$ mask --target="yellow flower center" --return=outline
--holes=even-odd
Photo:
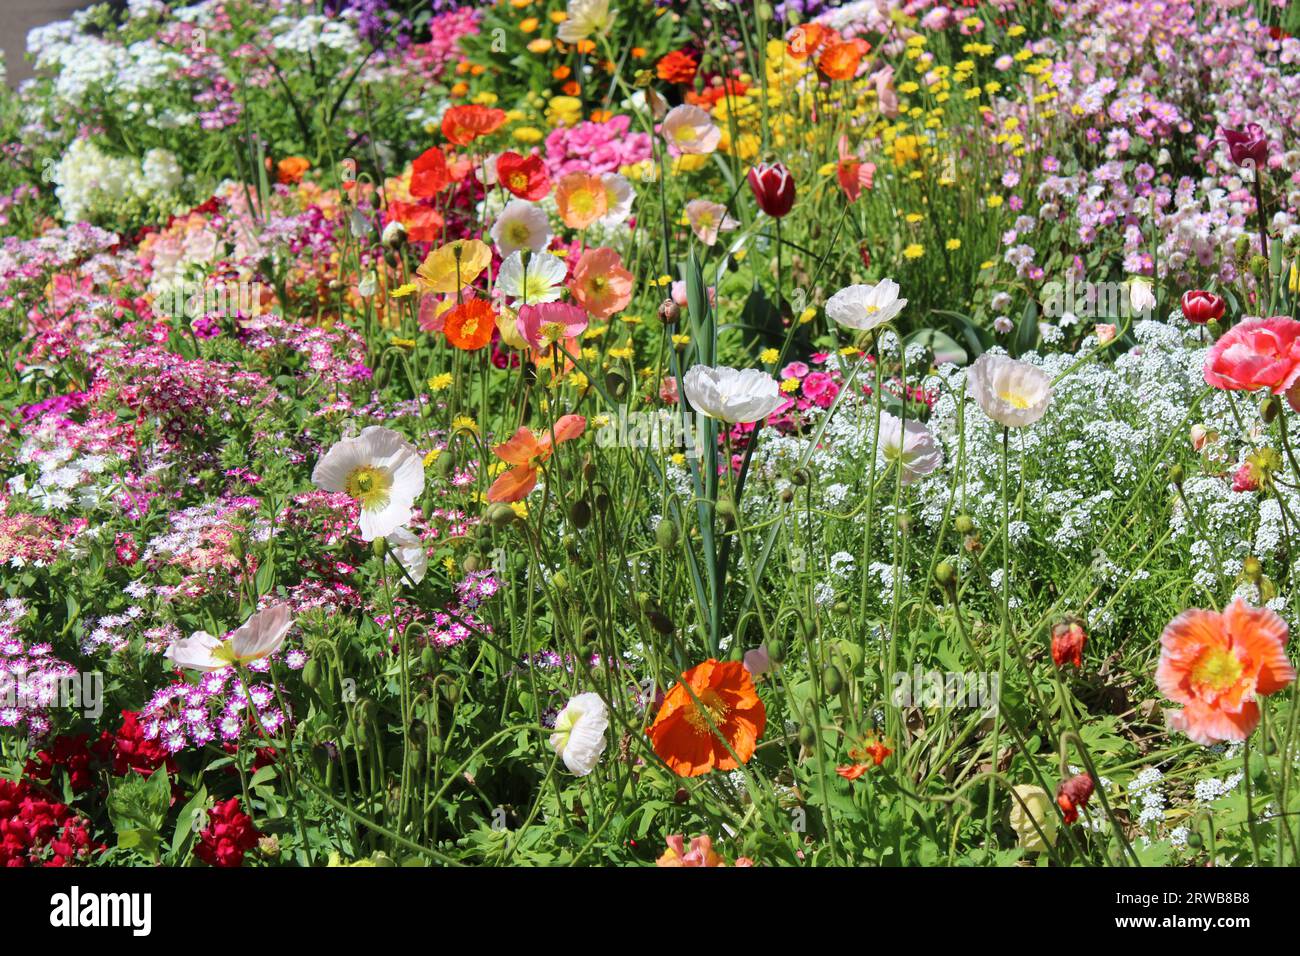
[[[1211,648],[1202,653],[1193,667],[1191,675],[1194,682],[1207,689],[1221,693],[1234,685],[1240,680],[1243,670],[1241,662],[1231,650],[1224,648]]]
[[[1021,393],[1008,390],[998,392],[998,397],[1015,408],[1022,410],[1030,407],[1033,403],[1030,399]]]
[[[526,188],[528,184],[528,179],[526,175],[522,173],[515,173],[510,178],[510,185],[515,190],[522,190]]]
[[[707,720],[699,706],[692,700],[685,715],[687,722],[698,734],[711,734],[710,720],[719,730],[725,721],[730,709],[717,692],[711,689],[707,689],[697,695],[708,715]]]
[[[528,227],[524,222],[518,222],[511,223],[507,229],[507,237],[512,244],[521,245],[527,243],[530,237],[530,231]]]
[[[378,510],[386,505],[392,483],[391,476],[384,470],[367,465],[357,468],[348,477],[346,485],[348,494],[360,503],[364,510]]]

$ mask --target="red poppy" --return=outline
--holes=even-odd
[[[858,39],[848,41],[831,43],[820,54],[817,61],[818,71],[829,80],[849,80],[856,74],[863,57],[871,47],[866,41]]]
[[[1058,787],[1057,802],[1063,813],[1064,823],[1069,824],[1075,823],[1078,818],[1078,811],[1087,805],[1094,789],[1094,784],[1090,776],[1085,773],[1081,773],[1063,782]]]
[[[477,138],[488,135],[500,128],[506,121],[507,116],[504,111],[475,104],[453,106],[444,113],[442,124],[442,132],[448,141],[458,146],[467,146]]]
[[[495,327],[495,312],[488,301],[474,298],[466,300],[455,306],[446,314],[443,331],[450,343],[457,348],[468,351],[474,351],[485,347],[490,343]]]
[[[419,203],[407,203],[393,200],[389,205],[387,216],[387,222],[399,221],[406,229],[408,239],[412,241],[425,242],[437,241],[442,234],[444,223],[443,215],[432,207]]]
[[[446,160],[442,150],[437,147],[432,147],[423,153],[413,162],[410,189],[411,195],[418,198],[431,198],[447,187],[451,180]]]
[[[546,172],[545,164],[540,156],[533,154],[525,157],[508,150],[499,156],[496,167],[498,181],[510,192],[517,197],[532,201],[540,200],[549,192],[551,184]]]
[[[1077,668],[1082,667],[1082,653],[1086,644],[1087,636],[1082,624],[1076,620],[1068,620],[1057,623],[1053,628],[1051,636],[1051,653],[1056,667],[1064,667],[1068,662]]]

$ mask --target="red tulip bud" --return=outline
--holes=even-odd
[[[1256,123],[1249,123],[1241,130],[1223,129],[1223,140],[1227,144],[1233,162],[1242,167],[1251,166],[1256,169],[1263,167],[1267,162],[1269,154],[1269,144],[1267,136],[1262,127]]]
[[[760,208],[771,217],[780,218],[788,214],[794,203],[796,194],[794,179],[787,168],[782,163],[768,164],[760,163],[750,169],[747,178]]]
[[[1185,318],[1194,324],[1203,325],[1211,321],[1216,321],[1224,315],[1226,304],[1222,297],[1202,290],[1189,290],[1181,296],[1181,310]]]

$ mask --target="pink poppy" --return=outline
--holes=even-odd
[[[1247,320],[1227,331],[1211,348],[1204,365],[1204,379],[1210,386],[1220,389],[1253,391],[1266,388],[1275,394],[1286,393],[1300,378],[1300,322],[1283,316]]]

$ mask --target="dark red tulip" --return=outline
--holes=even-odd
[[[747,177],[759,207],[771,217],[780,218],[788,214],[794,204],[796,193],[795,182],[789,170],[782,163],[768,164],[760,163],[750,169]]]
[[[1239,166],[1251,166],[1258,169],[1266,165],[1269,153],[1268,139],[1262,127],[1256,123],[1249,123],[1241,130],[1223,129],[1223,139],[1227,143],[1232,160]]]
[[[1204,325],[1212,321],[1216,321],[1224,315],[1226,304],[1222,297],[1203,290],[1190,290],[1183,293],[1181,300],[1181,310],[1185,318],[1190,322],[1200,325]]]

